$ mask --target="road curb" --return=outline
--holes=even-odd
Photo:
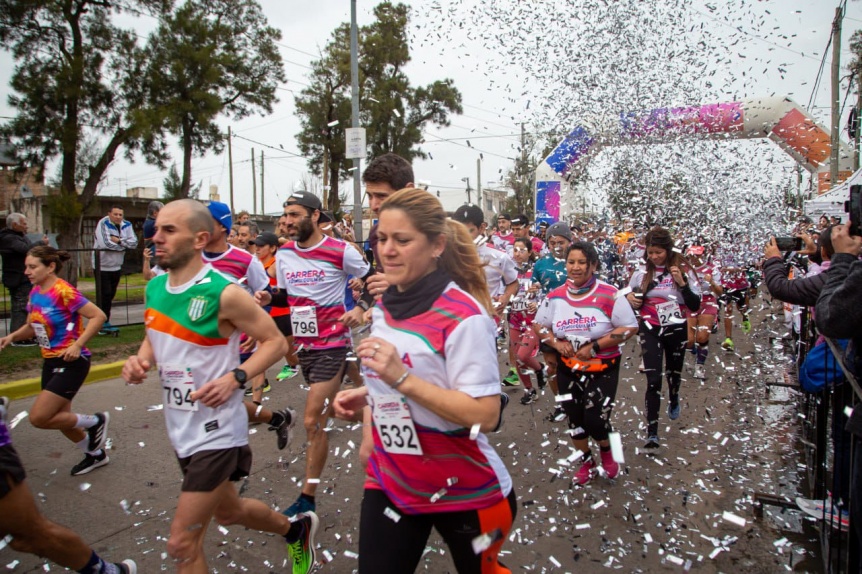
[[[19,399],[38,394],[41,390],[41,378],[29,378],[7,383],[0,384],[0,396],[6,396],[12,399]],[[118,377],[121,373],[125,361],[118,361],[116,362],[92,366],[86,379],[84,385]]]

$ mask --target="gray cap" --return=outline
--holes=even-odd
[[[560,221],[551,225],[547,230],[545,234],[546,239],[549,239],[554,236],[559,236],[564,238],[571,242],[572,238],[571,230],[565,222]]]

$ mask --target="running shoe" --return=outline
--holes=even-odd
[[[293,504],[281,513],[289,517],[293,517],[301,514],[315,511],[315,503],[301,496],[293,503]]]
[[[268,430],[276,432],[277,440],[277,446],[278,450],[283,450],[292,440],[293,429],[296,422],[296,412],[292,409],[286,408],[277,412],[283,417],[283,421],[277,426],[270,426]]]
[[[526,390],[524,395],[520,401],[522,405],[528,405],[537,400],[537,393],[535,389]]]
[[[292,564],[292,574],[307,574],[312,571],[316,561],[316,554],[314,538],[319,525],[319,519],[313,511],[308,511],[297,516],[285,538],[287,542],[287,549]]]
[[[502,381],[503,386],[518,386],[520,383],[517,371],[513,368],[511,368],[509,373]]]
[[[591,481],[596,472],[596,464],[591,456],[586,460],[585,460],[577,471],[573,474],[573,483],[576,485],[585,485]]]
[[[711,330],[711,334],[716,334],[718,331],[719,324],[718,321],[715,321],[712,326]]]
[[[676,420],[680,417],[681,406],[678,397],[676,402],[670,401],[667,409],[668,417],[672,420]]]
[[[6,423],[8,419],[8,409],[10,402],[9,397],[2,396],[0,399],[0,419],[4,423]]]
[[[548,420],[552,422],[560,422],[566,419],[566,415],[565,411],[561,406],[557,406],[551,414],[549,415]]]
[[[620,466],[614,459],[611,451],[600,451],[602,467],[608,479],[614,479],[620,474]]]
[[[744,333],[747,334],[751,331],[751,325],[750,320],[746,319],[742,321],[742,328]]]
[[[660,444],[659,443],[659,439],[657,435],[650,435],[647,440],[644,446],[645,449],[655,449],[659,448]]]
[[[110,416],[108,412],[103,412],[94,414],[98,418],[98,422],[93,426],[87,429],[86,430],[88,437],[88,443],[87,452],[93,452],[98,451],[104,447],[107,439],[107,432]]]
[[[795,501],[800,510],[817,519],[822,520],[836,528],[840,527],[843,532],[849,530],[849,512],[845,509],[838,511],[832,503],[831,499],[823,500],[806,499],[798,496]]]
[[[276,381],[281,381],[286,379],[290,379],[296,376],[298,372],[295,368],[289,365],[285,364],[281,370],[276,377]]]
[[[30,347],[37,346],[38,342],[34,339],[25,339],[27,340],[16,341],[11,343],[11,347]]]
[[[262,392],[265,393],[271,392],[272,388],[268,380],[269,379],[265,379],[264,384],[262,388]],[[245,390],[245,396],[253,396],[254,390],[250,387]]]
[[[729,337],[724,340],[725,341],[721,344],[721,348],[727,351],[733,351],[734,349],[734,344],[731,338]]]
[[[71,471],[71,476],[77,476],[89,473],[90,472],[109,463],[109,459],[106,452],[102,451],[101,455],[92,455],[87,453],[82,461],[73,467]]]
[[[694,369],[694,375],[693,373],[694,378],[699,379],[705,379],[705,372],[704,365],[701,364],[697,364]]]
[[[120,574],[137,574],[137,567],[135,562],[131,559],[127,559],[120,563],[113,563],[113,566],[115,566]]]
[[[102,326],[98,334],[103,335],[116,333],[120,330],[109,322],[107,320]]]

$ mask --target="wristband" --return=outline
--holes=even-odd
[[[391,388],[395,389],[396,388],[404,382],[410,374],[409,371],[405,371],[397,380],[395,380],[391,386]]]

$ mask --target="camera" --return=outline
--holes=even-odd
[[[798,237],[775,237],[776,245],[779,251],[785,252],[794,251],[798,251],[802,249],[803,243],[802,239]]]
[[[845,212],[849,214],[849,226],[848,233],[854,236],[858,236],[862,235],[862,228],[859,227],[862,225],[862,185],[851,185],[849,201],[845,202]]]

